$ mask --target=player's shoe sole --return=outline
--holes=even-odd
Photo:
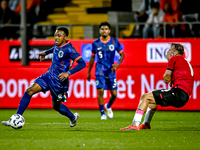
[[[2,121],[2,124],[6,126],[10,126],[10,122],[8,121]]]
[[[111,120],[113,117],[113,112],[111,108],[107,108],[107,104],[105,104],[105,106],[107,113],[108,116]]]
[[[142,124],[138,126],[140,127],[138,128],[143,129],[151,129],[150,125],[144,125]]]
[[[77,122],[80,116],[78,113],[74,113],[75,119],[72,121],[70,121],[70,127],[73,127],[77,125]]]
[[[123,128],[119,129],[122,130],[140,130],[139,126],[135,126],[131,125],[130,126]]]

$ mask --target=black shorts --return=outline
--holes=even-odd
[[[188,94],[183,90],[178,88],[173,88],[169,90],[164,90],[166,89],[152,91],[153,94],[156,102],[156,104],[163,106],[169,106],[178,107],[176,108],[182,107],[188,102],[189,98]]]

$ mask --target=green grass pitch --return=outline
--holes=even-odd
[[[74,128],[69,127],[69,119],[50,109],[42,110],[44,109],[27,109],[23,115],[26,123],[22,129],[15,130],[13,128],[0,125],[0,150],[37,150],[44,149],[49,150],[53,149],[58,150],[68,150],[83,149],[87,150],[92,149],[98,150],[100,149],[104,150],[111,149],[115,150],[119,149],[124,150],[129,149],[133,150],[134,149],[138,150],[142,149],[163,150],[169,149],[172,150],[176,149],[179,150],[189,150],[200,149],[200,112],[189,112],[167,111],[159,111],[155,113],[151,125],[152,130],[128,131],[120,131],[119,129],[127,126],[131,124],[135,111],[130,111],[114,110],[114,118],[102,121],[100,119],[100,112],[97,110],[72,110],[73,113],[77,111],[80,115],[77,126],[73,127]],[[16,109],[0,109],[0,121],[4,120],[8,120],[11,115],[16,113]]]

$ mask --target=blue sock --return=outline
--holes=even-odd
[[[58,112],[63,115],[67,117],[72,121],[76,118],[75,117],[73,113],[71,112],[67,106],[61,103],[60,107]]]
[[[25,92],[21,100],[20,101],[19,106],[17,111],[17,115],[18,114],[22,115],[27,107],[28,107],[29,104],[32,96]]]
[[[110,108],[113,103],[114,102],[109,101],[107,104],[107,108]]]
[[[101,115],[105,114],[104,111],[104,105],[99,105],[99,110],[100,108]]]

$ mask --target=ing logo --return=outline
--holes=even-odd
[[[158,43],[150,43],[150,41],[147,45],[147,50],[146,48],[147,52],[146,55],[147,59],[147,62],[152,63],[166,63],[167,61],[166,54],[168,50],[170,47],[170,43],[166,42]],[[192,53],[191,47],[191,43],[187,42],[181,42],[180,45],[181,43],[184,47],[184,53],[183,55],[185,59],[189,62],[191,61],[191,51]],[[175,41],[174,43],[176,43]]]

